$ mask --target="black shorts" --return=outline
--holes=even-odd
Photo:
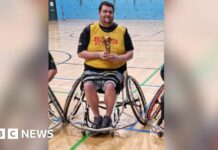
[[[123,88],[123,83],[124,77],[120,72],[116,71],[110,71],[98,72],[89,70],[85,70],[83,74],[82,85],[86,82],[89,81],[93,82],[95,86],[97,91],[101,93],[104,93],[106,84],[109,83],[110,83],[114,84],[115,88],[117,94],[121,93],[120,92]]]

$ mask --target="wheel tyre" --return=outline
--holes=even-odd
[[[159,137],[162,137],[163,135],[163,133],[164,132],[160,131],[157,133]]]
[[[146,101],[140,86],[138,82],[133,77],[129,76],[128,76],[125,82],[127,83],[125,84],[127,88],[126,89],[127,98],[128,98],[130,105],[135,116],[139,122],[141,124],[145,126],[147,125],[146,112]],[[144,113],[144,115],[141,114],[141,116],[138,116],[138,115],[133,105],[134,105],[131,98],[129,86],[129,82],[131,79],[139,93],[140,97],[140,100],[143,100],[141,101]]]
[[[158,102],[158,98],[159,98],[164,89],[164,85],[162,85],[158,90],[155,95],[151,102],[151,103],[148,109],[147,110],[146,117],[148,121],[150,121],[156,118],[156,117],[160,111],[160,106],[157,108],[156,109],[152,115],[153,109],[154,109],[156,105],[160,105]]]
[[[114,137],[115,136],[114,132],[112,132],[110,133],[111,137]]]
[[[68,113],[70,105],[71,102],[75,92],[79,85],[82,79],[81,77],[77,79],[73,85],[69,95],[68,95],[64,108],[64,116],[67,120],[68,118]],[[81,105],[79,102],[79,100],[76,104],[72,114],[75,115],[80,107]],[[70,122],[69,119],[68,121]]]

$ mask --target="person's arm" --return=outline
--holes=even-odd
[[[127,51],[126,53],[121,55],[117,55],[113,54],[108,57],[109,62],[110,61],[114,61],[118,62],[119,61],[126,62],[133,58],[133,51]]]
[[[164,65],[163,65],[160,72],[161,77],[164,82]]]
[[[50,82],[54,77],[57,73],[57,70],[56,69],[52,69],[48,71],[48,82]]]
[[[57,73],[57,69],[53,58],[49,52],[49,61],[48,59],[49,63],[48,61],[49,65],[48,68],[49,66],[48,71],[48,82],[50,82],[54,77]]]
[[[82,58],[86,60],[101,59],[106,60],[108,58],[108,54],[105,52],[90,52],[86,50],[81,51],[83,52],[78,53],[78,55],[81,59]]]

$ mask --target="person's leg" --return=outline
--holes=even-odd
[[[88,104],[91,108],[94,115],[94,122],[92,126],[92,128],[98,129],[101,128],[102,120],[103,120],[101,115],[100,117],[99,109],[98,108],[99,104],[99,100],[96,89],[95,84],[91,81],[86,81],[84,84],[84,88],[86,99]]]
[[[116,87],[115,83],[111,82],[107,82],[104,84],[104,88],[105,94],[104,99],[106,107],[106,113],[103,119],[101,126],[103,128],[109,127],[111,124],[111,116],[115,102],[116,98],[116,92],[115,87]]]
[[[89,107],[90,106],[95,117],[99,117],[100,115],[98,107],[99,103],[99,99],[97,93],[95,85],[92,81],[86,81],[83,86],[84,86],[84,88],[86,99],[88,103]]]
[[[106,112],[105,116],[109,116],[110,117],[112,113],[116,98],[116,92],[114,83],[110,82],[106,82],[108,83],[105,83],[105,94],[104,99],[105,103],[107,110],[106,108]]]

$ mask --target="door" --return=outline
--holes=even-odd
[[[54,0],[49,0],[49,20],[57,20],[57,16],[56,5],[56,1]]]

